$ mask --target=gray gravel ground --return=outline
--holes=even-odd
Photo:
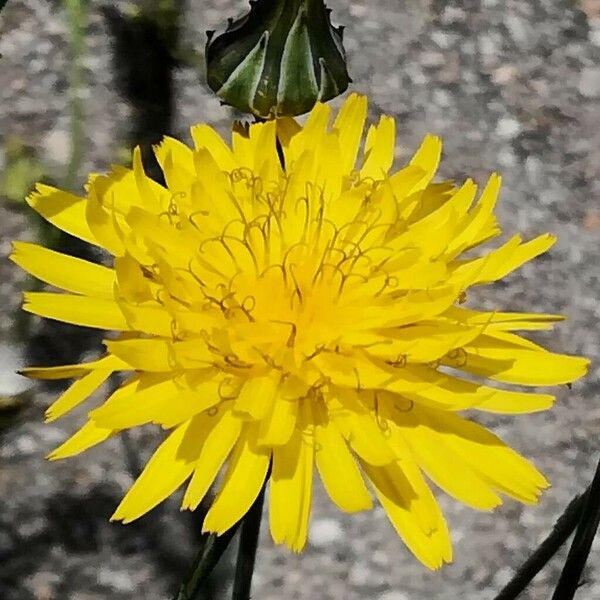
[[[523,508],[511,502],[492,514],[474,512],[442,497],[441,502],[452,527],[456,561],[438,573],[428,573],[405,550],[380,510],[353,516],[342,515],[330,505],[319,487],[315,497],[309,547],[299,557],[273,545],[263,529],[253,596],[261,599],[490,600],[549,530],[571,497],[587,485],[598,457],[599,408],[600,229],[600,1],[596,0],[331,0],[336,22],[346,24],[346,42],[355,90],[370,94],[372,118],[385,111],[398,117],[398,157],[403,160],[428,130],[446,140],[442,175],[461,179],[468,174],[481,181],[494,169],[505,176],[499,217],[507,232],[532,236],[549,230],[559,234],[559,242],[550,253],[493,288],[477,292],[477,301],[483,306],[565,313],[569,320],[543,340],[555,350],[585,354],[594,360],[590,375],[570,391],[562,389],[554,411],[516,418],[487,418],[483,421],[540,466],[554,484],[538,506]],[[28,405],[0,435],[0,598],[10,600],[166,599],[189,562],[198,526],[171,502],[134,526],[108,524],[108,517],[130,482],[120,441],[111,441],[79,458],[57,464],[44,462],[43,456],[81,422],[82,413],[51,425],[41,425],[43,411],[57,391],[36,389]],[[9,0],[0,22],[0,138],[17,135],[35,148],[46,164],[61,173],[68,156],[67,25],[59,1]],[[106,168],[114,159],[131,112],[115,93],[105,26],[99,10],[104,1],[90,0],[84,89],[87,142],[81,171]],[[31,239],[32,222],[15,208],[0,202],[0,395],[10,393],[17,384],[10,373],[19,359],[15,348],[8,357],[6,345],[13,340],[20,290],[31,283],[6,260],[11,238]],[[186,137],[189,124],[206,120],[224,129],[231,116],[202,86],[199,74],[189,67],[177,71],[177,134]],[[245,4],[231,0],[189,1],[184,26],[185,42],[202,51],[205,30],[219,28],[226,17],[240,12]],[[578,599],[600,599],[600,543],[597,539]],[[560,558],[535,580],[524,600],[547,599],[561,567]],[[154,431],[134,435],[131,442],[147,451],[154,445]],[[65,341],[60,326],[51,340],[63,354]],[[0,172],[4,161],[0,143]]]

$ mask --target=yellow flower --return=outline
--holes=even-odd
[[[533,466],[485,428],[459,415],[465,409],[504,414],[528,413],[550,408],[554,396],[508,389],[506,385],[541,386],[570,383],[585,374],[586,359],[552,353],[513,332],[549,329],[561,316],[477,310],[463,306],[469,287],[495,282],[550,247],[555,239],[546,234],[524,243],[518,235],[481,255],[470,251],[501,233],[493,213],[501,179],[494,174],[476,200],[477,187],[471,179],[458,186],[451,182],[432,183],[441,152],[441,140],[429,134],[406,168],[391,173],[395,142],[395,120],[384,115],[362,143],[367,99],[353,94],[330,126],[330,107],[317,104],[302,128],[290,117],[234,130],[231,148],[207,124],[192,127],[194,150],[169,137],[155,150],[168,186],[164,188],[144,175],[139,150],[134,151],[132,170],[116,167],[107,175],[92,175],[83,198],[40,184],[28,203],[53,225],[114,255],[112,269],[26,243],[15,243],[12,259],[37,278],[68,293],[26,293],[24,310],[48,318],[120,333],[105,341],[106,353],[96,361],[71,366],[25,370],[31,377],[76,380],[46,412],[51,422],[87,399],[114,372],[126,372],[126,381],[100,407],[91,410],[84,426],[49,456],[54,459],[75,455],[125,429],[153,423],[171,430],[112,516],[126,523],[139,518],[188,481],[182,508],[195,509],[223,469],[223,480],[202,527],[221,535],[246,514],[268,476],[270,529],[274,540],[300,552],[306,542],[315,467],[332,502],[346,513],[372,508],[367,482],[405,543],[424,564],[435,569],[453,558],[447,525],[424,475],[457,500],[477,509],[490,510],[502,503],[501,495],[534,504],[547,481]]]

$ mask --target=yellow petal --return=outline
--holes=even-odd
[[[151,283],[145,276],[140,264],[130,254],[126,253],[123,257],[115,257],[114,266],[118,284],[118,296],[128,302],[135,304],[153,299],[152,292]]]
[[[330,417],[338,428],[354,452],[366,462],[373,465],[385,465],[395,461],[396,456],[389,446],[373,414],[361,402],[353,390],[352,391],[338,392],[335,398],[328,399],[327,408]]]
[[[301,137],[302,141],[305,145],[303,149],[306,147],[311,147],[327,129],[331,114],[331,107],[327,104],[318,102],[311,111],[308,116],[301,132],[292,141],[294,144]]]
[[[314,454],[314,439],[297,428],[288,444],[274,448],[273,453],[273,466],[270,482],[269,511],[269,519],[271,532],[273,539],[276,543],[286,543],[294,552],[300,552],[306,544],[312,496],[313,466]]]
[[[444,286],[423,290],[419,290],[409,293],[390,304],[375,305],[371,303],[363,308],[356,307],[357,323],[352,326],[358,330],[362,329],[399,327],[435,316],[443,312],[455,302],[459,294],[459,288],[455,285],[442,285]]]
[[[191,134],[196,150],[206,149],[216,162],[222,171],[231,172],[237,168],[237,164],[233,158],[233,154],[231,150],[219,134],[211,127],[205,124],[199,124],[191,127]]]
[[[140,339],[112,340],[105,340],[103,343],[111,354],[118,357],[132,369],[150,372],[167,372],[182,369],[197,369],[209,366],[215,361],[215,355],[209,351],[203,339],[193,339],[180,342],[175,342],[170,339],[158,338],[151,339],[139,338]]]
[[[199,428],[200,421],[196,419],[180,426],[167,437],[153,454],[142,472],[121,502],[111,518],[112,521],[119,520],[124,523],[128,523],[138,518],[152,509],[178,489],[192,473],[200,450],[199,436],[202,434]]]
[[[181,207],[189,206],[190,191],[196,179],[193,172],[183,167],[181,163],[178,163],[176,157],[168,150],[161,165],[167,186],[169,190],[173,195],[172,206],[176,208],[179,213]]]
[[[214,415],[205,413],[197,417],[200,423],[201,435],[199,441],[201,445],[199,455],[194,469],[194,473],[186,490],[182,503],[182,509],[195,510],[210,488],[240,435],[242,424],[241,420],[233,416],[230,410],[224,407]]]
[[[141,303],[136,305],[123,302],[118,303],[119,308],[130,330],[162,337],[172,337],[176,331],[175,319],[168,313],[164,306],[155,301],[150,301]]]
[[[191,174],[194,173],[193,154],[190,148],[178,140],[169,136],[165,136],[160,143],[153,148],[159,165],[163,168],[168,155],[171,154],[173,158],[173,162],[178,165],[184,170]]]
[[[251,377],[246,380],[234,404],[234,413],[240,417],[256,421],[263,419],[269,413],[272,406],[276,399],[280,378],[278,374],[270,374],[265,376]]]
[[[273,401],[270,413],[260,423],[257,445],[269,447],[287,444],[296,426],[298,407],[299,402],[296,398],[292,399],[283,398],[280,394]]]
[[[24,301],[23,310],[43,317],[77,325],[107,330],[128,331],[130,328],[118,304],[114,301],[105,299],[71,295],[40,292],[29,292],[24,294]]]
[[[478,337],[483,332],[483,327],[469,327],[436,321],[423,321],[406,327],[398,328],[383,329],[377,332],[377,338],[373,335],[373,344],[367,346],[366,350],[370,355],[386,359],[394,359],[403,355],[408,362],[426,363],[439,359],[453,349],[464,346]]]
[[[26,199],[28,204],[45,219],[63,231],[93,245],[100,245],[90,229],[86,219],[86,199],[76,196],[53,187],[37,183],[35,190]]]
[[[350,94],[340,109],[334,122],[333,127],[339,138],[339,145],[341,153],[340,160],[340,166],[343,173],[348,174],[354,169],[362,136],[367,113],[367,97],[356,94]]]
[[[391,117],[385,115],[381,117],[378,125],[370,129],[367,138],[365,150],[366,154],[366,158],[360,173],[361,178],[366,179],[371,178],[375,180],[379,180],[384,179],[392,165],[394,159],[395,143],[395,120]]]
[[[396,463],[384,466],[374,466],[367,463],[361,462],[362,467],[366,474],[378,493],[382,495],[395,504],[408,508],[410,502],[417,499],[416,491],[414,490],[401,467]],[[423,527],[429,524],[421,523]]]
[[[115,197],[127,197],[131,206],[133,204],[145,207],[148,210],[158,213],[167,208],[172,195],[162,186],[147,176],[144,170],[140,146],[136,146],[133,151],[132,163],[133,171],[133,180],[135,183],[135,189],[131,185],[129,189],[122,191],[115,189]],[[128,174],[131,179],[131,171],[128,169]]]
[[[477,238],[482,230],[493,217],[493,211],[500,191],[501,183],[501,177],[494,173],[489,179],[484,189],[476,206],[470,212],[468,217],[461,226],[461,230],[452,240],[445,251],[450,255],[455,255],[463,251],[472,245],[473,241]]]
[[[225,478],[220,490],[204,520],[203,531],[215,532],[220,535],[229,529],[245,515],[256,499],[263,485],[268,469],[271,451],[256,447],[256,427],[251,424],[246,424],[244,430],[241,434],[231,457]]]
[[[401,206],[400,202],[415,192],[427,175],[426,171],[419,167],[414,165],[410,165],[390,175],[386,181],[390,186],[393,192],[394,197],[399,204],[398,208],[399,216],[406,217],[400,210]]]
[[[403,436],[409,444],[416,462],[423,471],[441,488],[448,494],[471,507],[482,510],[489,510],[501,504],[501,500],[491,487],[478,473],[474,472],[471,466],[463,461],[459,455],[444,443],[443,437],[432,430],[423,423],[423,415],[428,414],[424,408],[414,405],[411,410],[403,413],[397,413],[396,422]],[[448,413],[449,418],[454,416]]]
[[[57,460],[74,456],[107,439],[114,433],[112,430],[97,427],[92,421],[89,421],[72,436],[47,456],[48,460]]]
[[[422,169],[425,173],[425,175],[413,190],[424,189],[433,177],[438,167],[441,155],[442,147],[442,143],[440,138],[431,134],[427,134],[418,150],[412,158],[409,165]]]
[[[380,502],[392,524],[406,545],[423,564],[433,570],[437,570],[445,563],[452,562],[452,548],[447,524],[436,500],[414,463],[405,461],[395,466],[391,476],[394,480],[405,480],[406,491],[400,498],[396,498],[388,492],[385,477],[379,472],[389,468],[366,467],[366,471],[371,479]]]
[[[564,384],[574,382],[586,373],[590,363],[588,359],[575,356],[564,355],[536,349],[514,347],[510,345],[504,345],[500,339],[495,339],[489,336],[481,336],[476,341],[464,348],[466,355],[462,369],[468,372],[484,376],[501,382],[520,385],[537,386]]]
[[[536,503],[539,495],[549,484],[541,473],[530,463],[506,445],[502,440],[480,425],[454,415],[442,415],[434,411],[423,411],[420,417],[432,431],[440,446],[453,452],[483,480],[496,489],[524,503]]]
[[[461,307],[454,306],[447,309],[440,317],[447,318],[452,321],[455,320],[473,326],[482,325],[495,331],[500,331],[549,329],[557,322],[563,321],[565,317],[561,315],[551,314],[525,313],[499,312],[500,311],[488,312],[484,312],[472,310]]]
[[[499,414],[525,414],[543,411],[551,408],[554,403],[555,397],[547,394],[528,393],[504,390],[498,390],[496,393],[471,407],[475,410]]]
[[[317,423],[315,432],[316,454],[316,465],[323,484],[331,500],[342,510],[346,512],[355,512],[372,508],[372,501],[358,467],[342,436],[333,423],[329,422]]]
[[[114,208],[114,200],[108,209],[102,204],[99,198],[102,186],[104,186],[106,181],[110,181],[109,177],[101,176],[96,178],[90,183],[86,208],[86,218],[90,228],[94,235],[105,249],[115,256],[123,256],[125,249],[121,233],[117,226],[117,215]]]
[[[86,400],[109,378],[112,373],[112,369],[96,369],[83,376],[72,384],[45,412],[46,422],[51,422],[62,416]]]
[[[115,357],[107,356],[95,361],[70,365],[66,365],[51,367],[31,367],[20,370],[19,374],[36,379],[52,380],[69,379],[79,377],[87,374],[96,369],[117,371],[120,370],[128,370],[128,366],[124,363]]]
[[[344,356],[333,352],[317,355],[311,362],[319,369],[321,373],[330,378],[332,383],[340,388],[369,389],[388,389],[399,392],[415,392],[430,387],[437,379],[439,374],[431,368],[412,364],[396,368],[380,359],[368,360],[366,356],[358,353],[352,356]]]
[[[10,256],[11,260],[38,279],[56,287],[78,294],[107,299],[112,299],[114,294],[115,272],[111,269],[94,263],[53,251],[38,245],[25,242],[13,242],[13,252]]]
[[[97,425],[114,429],[125,429],[152,422],[168,427],[183,421],[220,402],[218,381],[212,380],[210,372],[203,375],[205,380],[192,383],[184,378],[176,378],[170,374],[144,374],[131,381],[131,385],[124,386],[111,395],[102,406],[90,412],[90,417]]]
[[[497,281],[539,255],[547,251],[556,242],[556,237],[549,234],[545,234],[526,243],[520,243],[520,236],[515,236],[504,245],[482,257],[464,262],[458,262],[458,267],[453,271],[452,276],[458,278],[463,278],[471,285]]]
[[[205,411],[212,413],[220,409],[219,384],[214,381],[207,381],[202,384],[198,384],[193,391],[182,392],[171,398],[160,407],[152,417],[152,422],[160,425],[167,430]]]

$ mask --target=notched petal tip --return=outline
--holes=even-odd
[[[44,414],[44,424],[48,424],[57,420],[58,417],[52,414],[51,410],[46,410]]]

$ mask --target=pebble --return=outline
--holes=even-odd
[[[411,600],[407,594],[397,591],[387,591],[377,597],[377,600]]]
[[[339,522],[333,519],[315,519],[311,524],[309,533],[310,537],[310,543],[316,547],[320,547],[334,544],[343,538],[344,532]]]
[[[515,137],[521,130],[521,125],[517,120],[513,118],[508,117],[506,118],[501,118],[498,122],[496,128],[496,133],[499,137],[503,138],[508,139]]]
[[[578,90],[586,98],[600,98],[600,67],[586,67],[581,73]]]
[[[0,342],[0,396],[10,397],[21,393],[30,388],[32,384],[30,380],[16,373],[16,371],[24,366],[24,362],[22,356],[22,350],[18,346],[4,342]]]

